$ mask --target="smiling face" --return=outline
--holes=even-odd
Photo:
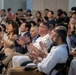
[[[21,32],[25,32],[26,30],[26,23],[22,23],[20,27],[21,31]]]

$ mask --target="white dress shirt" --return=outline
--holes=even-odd
[[[66,44],[62,44],[62,45],[52,47],[51,51],[50,52],[46,58],[44,58],[42,62],[38,63],[37,68],[38,66],[38,70],[45,73],[49,75],[50,71],[54,68],[57,63],[65,63],[68,57],[68,54],[66,46],[68,46]],[[58,71],[57,70],[53,70],[52,75],[55,75]]]

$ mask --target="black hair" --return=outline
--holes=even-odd
[[[67,14],[64,10],[63,12],[66,17],[67,15]]]
[[[17,34],[18,36],[18,31],[19,33],[18,28],[17,22],[16,24],[13,20],[9,21],[8,24],[11,24],[13,26],[14,30],[14,34],[12,35]]]
[[[76,13],[76,7],[72,7],[71,10],[72,12],[74,10]]]
[[[51,12],[52,15],[54,15],[54,13],[51,9],[49,12]]]
[[[49,11],[49,9],[47,7],[45,10]]]
[[[76,12],[72,12],[72,16],[74,13],[76,16]]]
[[[0,10],[6,12],[6,10],[4,9]]]
[[[65,23],[69,24],[70,18],[66,16],[63,21]]]
[[[63,43],[66,43],[67,33],[65,30],[61,29],[58,29],[54,30],[57,34],[58,37],[61,37]]]
[[[57,15],[60,16],[64,13],[62,9],[58,9],[57,11]]]
[[[0,31],[1,33],[2,29],[0,26]]]
[[[17,10],[23,12],[23,11],[22,7],[21,9],[19,9]]]
[[[11,8],[8,8],[7,10],[8,12],[11,11]]]
[[[30,30],[31,26],[30,22],[24,22],[26,23],[25,26],[26,27],[28,28],[28,32]]]
[[[34,21],[30,21],[31,24],[32,22],[34,26],[36,26],[36,22]]]
[[[3,24],[1,24],[2,28],[3,26],[4,32],[6,32],[6,26]]]
[[[41,16],[42,16],[40,11],[37,11],[36,14],[39,13],[41,18]]]
[[[42,22],[44,26],[46,26],[49,30],[50,27],[48,23],[46,22]]]

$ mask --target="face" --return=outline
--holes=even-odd
[[[26,12],[27,15],[30,15],[32,13],[30,12]]]
[[[23,13],[20,11],[18,11],[18,15],[21,15]]]
[[[36,28],[35,27],[31,27],[30,32],[32,38],[34,38],[38,33]]]
[[[9,23],[7,30],[9,33],[14,31],[14,29],[12,25],[10,24]]]
[[[76,18],[76,15],[74,14],[73,13],[72,18]]]
[[[37,18],[41,16],[40,15],[37,11],[36,16]]]
[[[44,11],[46,16],[48,14],[48,10],[47,10]]]
[[[25,32],[26,30],[25,24],[27,23],[22,23],[20,27],[21,31],[21,32]]]
[[[4,10],[3,12],[2,10],[0,14],[3,15],[4,14]]]
[[[49,13],[48,11],[47,17],[50,18],[53,16],[50,11]]]
[[[52,42],[53,40],[53,45],[57,45],[58,43],[58,38],[56,32],[55,33],[53,29],[51,35]]]
[[[44,23],[40,23],[39,28],[39,33],[40,35],[47,31],[48,31],[46,26],[44,25],[42,24]]]

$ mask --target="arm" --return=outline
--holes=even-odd
[[[55,66],[58,62],[60,57],[59,55],[58,57],[59,53],[54,51],[55,52],[49,53],[47,57],[43,59],[43,61],[37,64],[38,70],[47,74],[51,73],[50,72]]]
[[[70,51],[70,55],[76,56],[76,51]]]
[[[12,47],[14,44],[14,43],[11,39],[10,40],[6,34],[4,35],[2,40],[4,44],[8,47]]]

